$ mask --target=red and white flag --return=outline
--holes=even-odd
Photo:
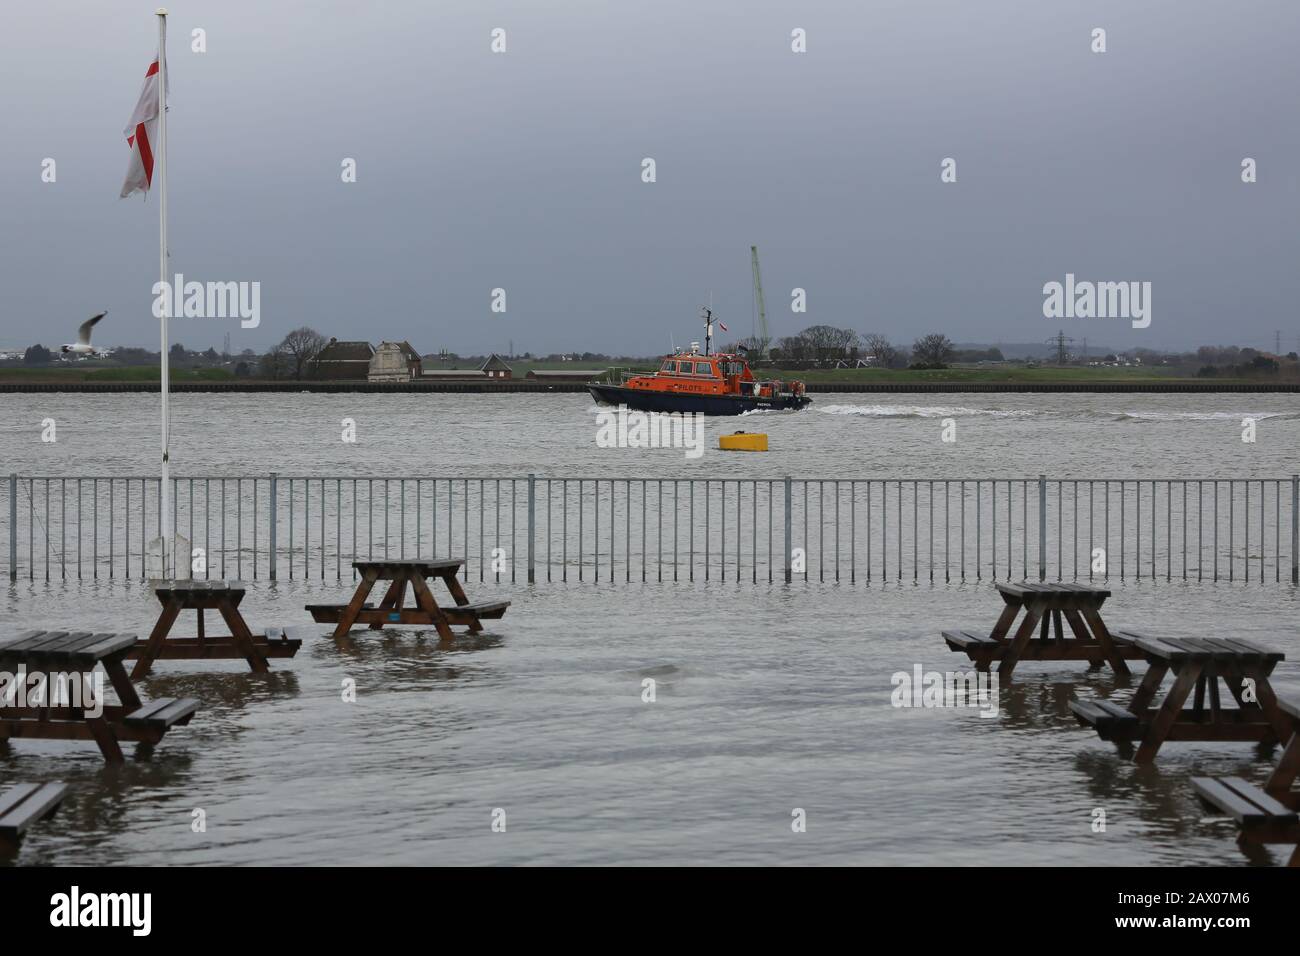
[[[729,331],[727,326],[719,320],[719,324],[721,328],[724,332]]]
[[[147,192],[152,183],[156,151],[159,107],[158,82],[159,62],[156,57],[147,70],[142,91],[129,123],[124,131],[131,153],[130,161],[120,196],[124,198],[138,191]]]

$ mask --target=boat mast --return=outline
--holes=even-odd
[[[710,307],[705,307],[702,309],[705,326],[705,357],[709,356],[711,352],[712,324],[712,312]]]

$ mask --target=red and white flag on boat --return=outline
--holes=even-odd
[[[724,332],[729,331],[727,326],[719,320],[719,325]]]
[[[124,198],[138,191],[147,192],[152,183],[157,137],[159,106],[158,87],[159,62],[156,57],[147,70],[142,91],[129,123],[124,131],[131,153],[130,161],[120,196]]]

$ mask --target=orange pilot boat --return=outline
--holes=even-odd
[[[712,312],[704,309],[706,331],[704,353],[694,344],[689,352],[666,355],[658,371],[624,378],[621,384],[588,383],[588,389],[598,403],[622,406],[641,411],[667,413],[679,412],[712,415],[734,415],[755,409],[797,410],[811,404],[803,381],[759,380],[755,378],[744,355],[735,353],[711,353]]]

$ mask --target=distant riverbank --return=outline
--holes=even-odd
[[[1151,379],[1123,381],[988,381],[970,380],[845,382],[841,381],[808,381],[808,394],[829,393],[1022,393],[1026,392],[1135,393],[1300,393],[1300,383],[1292,382]],[[532,381],[371,383],[360,381],[230,381],[173,379],[170,386],[172,392],[387,393],[424,392],[428,393],[489,394],[581,393],[587,390],[582,383],[549,383]],[[0,393],[136,393],[157,392],[158,381],[98,381],[87,379],[63,381],[0,381]]]

